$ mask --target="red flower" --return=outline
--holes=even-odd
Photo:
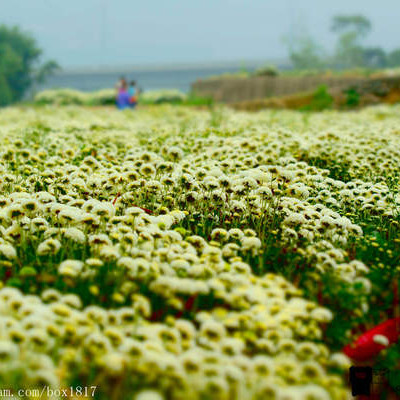
[[[357,340],[343,348],[343,352],[352,359],[358,361],[366,361],[378,355],[381,350],[382,350],[386,347],[378,343],[374,342],[374,335],[382,335],[388,338],[389,344],[396,343],[400,335],[400,317],[390,319],[378,325],[361,335]]]
[[[114,206],[117,200],[121,195],[121,193],[117,193],[116,197],[113,199],[112,203]],[[139,208],[146,212],[148,214],[152,214],[154,213],[150,210],[142,207],[138,207]],[[138,206],[134,206],[136,207]]]
[[[138,207],[147,213],[148,214],[152,214],[154,213],[150,210],[142,207]]]
[[[185,303],[184,307],[184,311],[188,312],[192,311],[194,304],[195,301],[197,297],[197,295],[193,295],[189,297]],[[183,311],[179,311],[175,316],[176,318],[180,318],[182,317],[184,312]]]
[[[117,200],[117,199],[122,195],[118,192],[116,196],[112,202],[112,205],[116,205],[115,204]]]

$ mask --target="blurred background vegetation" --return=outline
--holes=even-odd
[[[337,15],[332,18],[330,29],[336,36],[336,45],[334,54],[329,55],[317,41],[305,31],[300,32],[285,39],[289,52],[289,56],[294,70],[322,69],[332,69],[339,70],[359,68],[364,68],[375,69],[400,67],[400,48],[387,52],[381,47],[369,47],[362,45],[365,39],[372,29],[372,24],[370,20],[362,15]]]
[[[329,52],[312,36],[308,33],[305,27],[287,35],[284,39],[291,68],[287,70],[279,70],[273,65],[268,64],[251,72],[243,65],[238,72],[215,76],[208,79],[225,77],[246,78],[250,76],[300,76],[320,74],[369,77],[373,73],[389,69],[393,69],[390,73],[397,74],[396,68],[400,67],[400,47],[387,51],[380,47],[370,47],[363,44],[373,28],[371,21],[365,16],[357,14],[353,15],[336,15],[331,19],[330,30],[336,37],[334,51]],[[43,82],[61,67],[54,60],[42,61],[42,51],[33,37],[19,28],[0,25],[0,107],[27,99],[27,92],[33,100],[36,86]],[[54,90],[46,90],[35,97],[34,102],[38,104],[74,104],[94,106],[114,104],[115,96],[113,89],[106,89],[93,92],[84,92],[67,88],[61,88]],[[201,106],[210,106],[213,100],[205,98],[169,89],[142,93],[139,99],[140,104],[155,104],[166,103]],[[314,94],[316,107],[309,105],[313,109],[320,109],[322,103],[325,106],[333,104],[325,88],[319,88]],[[348,93],[350,104],[358,104],[357,93]]]
[[[38,46],[34,38],[17,27],[8,27],[4,25],[0,25],[0,106],[2,106],[21,100],[28,89],[33,85],[41,82],[58,68],[58,64],[52,60],[41,63],[42,50]]]

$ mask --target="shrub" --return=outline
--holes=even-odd
[[[279,75],[279,71],[278,70],[275,66],[271,65],[267,65],[256,70],[254,73],[255,76],[277,76]]]
[[[139,101],[144,104],[153,104],[174,103],[182,103],[186,100],[187,96],[182,92],[178,90],[174,89],[165,89],[161,90],[148,91],[143,93],[139,96]]]
[[[307,111],[320,111],[331,108],[333,104],[334,100],[333,98],[328,91],[327,87],[324,84],[317,89],[316,90],[313,94],[311,102],[306,106],[302,107],[302,110]]]
[[[360,95],[355,88],[351,88],[345,91],[346,97],[346,106],[350,108],[358,107],[360,104]]]
[[[82,105],[86,104],[89,100],[90,94],[82,92],[77,90],[71,89],[57,89],[55,90],[46,90],[39,93],[34,97],[34,102],[38,104],[44,104],[67,105]]]

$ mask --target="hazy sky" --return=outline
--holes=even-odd
[[[0,23],[19,25],[34,35],[45,52],[46,57],[56,59],[63,67],[80,66],[186,63],[260,59],[284,59],[288,55],[281,38],[288,32],[295,21],[302,20],[310,33],[316,37],[323,46],[332,49],[334,38],[329,32],[330,17],[338,13],[362,13],[373,21],[373,32],[368,36],[367,44],[380,45],[387,49],[400,47],[400,0],[142,0],[0,0]]]

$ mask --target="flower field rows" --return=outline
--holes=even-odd
[[[348,398],[347,370],[352,362],[340,351],[367,329],[398,314],[396,292],[399,275],[400,237],[399,225],[400,107],[375,107],[352,113],[329,112],[309,114],[272,110],[249,115],[224,109],[198,111],[180,107],[159,106],[128,113],[111,110],[52,106],[35,108],[10,108],[0,111],[0,265],[0,382],[8,387],[42,387],[97,386],[97,399],[300,399],[315,400]],[[375,362],[398,369],[399,344],[385,348],[381,337],[382,349]]]

